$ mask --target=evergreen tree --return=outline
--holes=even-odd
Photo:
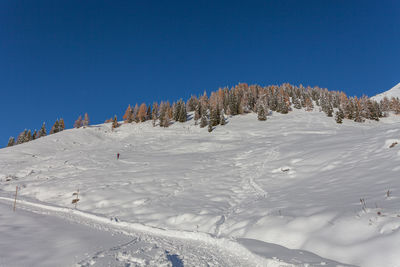
[[[338,110],[335,114],[335,119],[338,124],[341,124],[342,122],[342,118]]]
[[[293,98],[293,104],[294,108],[299,109],[303,108],[302,107],[298,98]]]
[[[226,122],[225,117],[223,113],[221,113],[220,118],[220,125],[222,125],[222,126],[226,124]]]
[[[267,118],[264,107],[261,105],[259,105],[258,110],[258,120],[263,121],[267,120]]]
[[[330,103],[329,106],[327,108],[327,115],[328,117],[332,117],[333,115],[333,109]]]
[[[59,121],[59,131],[63,131],[65,128],[65,124],[63,119],[62,117]]]
[[[164,122],[167,111],[168,108],[166,103],[165,102],[161,102],[160,105],[159,121],[159,125],[160,127],[164,127]]]
[[[156,125],[156,121],[158,118],[158,104],[159,103],[155,102],[154,101],[152,111],[152,115],[153,127],[157,126]]]
[[[146,118],[146,120],[150,120],[151,118],[152,113],[150,104],[147,109],[146,116],[145,120]]]
[[[178,120],[180,122],[186,122],[187,120],[187,112],[185,103],[181,100]]]
[[[42,125],[42,126],[37,135],[37,138],[43,137],[47,135],[46,127],[44,121]]]
[[[82,121],[82,116],[80,115],[77,120],[76,120],[74,124],[74,128],[78,128],[82,127],[83,122]]]
[[[229,115],[237,115],[239,113],[238,108],[238,101],[237,97],[232,90],[231,90],[229,94],[228,103],[229,111]]]
[[[117,117],[115,114],[112,125],[112,129],[118,128],[120,125],[118,122]]]
[[[171,122],[171,114],[170,110],[167,110],[165,113],[165,115],[163,121],[163,127],[165,127],[165,128],[170,126]]]
[[[14,137],[10,137],[8,142],[7,147],[14,146],[15,145],[15,141]]]
[[[180,103],[179,100],[176,104],[175,101],[172,105],[173,113],[172,119],[176,121],[180,120],[179,119],[180,107]]]
[[[198,121],[201,117],[202,112],[201,111],[201,107],[200,103],[196,106],[194,115],[195,125],[199,124],[198,123]]]
[[[50,131],[50,134],[53,134],[59,132],[59,123],[58,118],[52,127]]]
[[[206,117],[204,113],[201,118],[200,125],[201,128],[203,128],[208,125],[208,122]]]
[[[31,130],[28,130],[26,136],[25,137],[25,141],[23,142],[27,142],[32,141],[32,135]]]
[[[85,127],[89,125],[90,121],[89,122],[89,117],[87,113],[85,113],[83,122],[83,126]]]
[[[219,123],[220,115],[219,117],[218,112],[217,110],[219,109],[213,109],[215,108],[211,109],[210,114],[210,118],[209,125],[213,126],[217,126]]]
[[[213,128],[210,123],[208,126],[208,132],[212,132],[213,130]]]
[[[36,128],[34,132],[32,135],[32,140],[35,140],[36,139],[37,133]]]
[[[26,128],[24,131],[19,134],[17,139],[16,144],[21,144],[25,142],[27,133],[27,132]]]
[[[197,98],[197,97],[192,95],[190,99],[187,102],[187,109],[189,112],[194,111],[195,111],[197,106],[199,102]]]

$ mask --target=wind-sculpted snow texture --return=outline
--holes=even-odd
[[[389,147],[393,143],[400,142],[400,116],[391,116],[378,122],[368,121],[362,124],[346,120],[341,125],[317,111],[309,112],[296,110],[285,115],[275,113],[263,122],[257,121],[256,113],[228,118],[228,125],[218,127],[211,133],[195,125],[192,120],[185,123],[176,123],[167,128],[152,127],[151,122],[126,124],[112,131],[109,124],[69,130],[24,144],[0,150],[0,196],[4,197],[0,204],[10,204],[16,185],[20,186],[20,198],[34,202],[39,201],[50,207],[67,207],[64,211],[36,207],[30,211],[64,219],[72,216],[75,223],[90,220],[83,227],[98,225],[111,231],[122,231],[134,238],[121,240],[118,244],[105,247],[94,253],[91,247],[88,255],[74,261],[79,267],[92,264],[104,265],[113,260],[115,265],[126,262],[132,265],[198,265],[252,266],[256,265],[285,266],[292,264],[315,266],[337,266],[339,262],[363,266],[400,266],[400,182],[399,177],[400,145]],[[77,211],[67,213],[72,207],[72,195],[78,188],[80,193]],[[0,235],[9,230],[0,224]],[[33,207],[20,202],[23,207]],[[112,221],[111,226],[104,221]]]

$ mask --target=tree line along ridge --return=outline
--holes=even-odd
[[[226,124],[226,116],[232,116],[249,113],[257,113],[258,120],[265,121],[271,112],[286,114],[295,109],[303,109],[307,111],[311,111],[317,108],[329,117],[334,117],[337,123],[342,123],[344,119],[353,120],[361,123],[367,120],[377,120],[388,115],[390,111],[400,115],[400,98],[390,98],[385,97],[379,102],[365,96],[359,97],[349,97],[342,91],[330,91],[324,88],[314,87],[295,86],[287,83],[262,87],[258,85],[249,85],[245,83],[240,83],[230,89],[226,87],[211,92],[209,96],[205,93],[199,96],[192,95],[186,102],[181,99],[172,104],[168,101],[155,102],[151,105],[142,104],[133,106],[128,105],[123,116],[124,123],[139,123],[151,120],[153,126],[168,127],[174,122],[186,122],[188,118],[188,112],[193,112],[195,124],[202,128],[207,127],[210,133],[216,126]],[[18,135],[17,139],[10,137],[7,147],[27,142],[46,136],[46,127],[44,123],[39,131],[25,130]],[[84,117],[80,116],[74,123],[73,128],[89,126],[89,117],[87,112]],[[65,129],[64,119],[57,119],[49,134],[54,134]],[[112,129],[119,128],[120,124],[116,115],[112,118],[108,119],[104,123],[112,123]]]

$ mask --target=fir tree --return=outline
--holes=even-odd
[[[167,113],[167,108],[168,110],[167,104],[165,102],[161,102],[160,104],[159,121],[159,125],[160,127],[164,127],[164,123],[165,117]]]
[[[63,119],[62,117],[59,121],[59,131],[63,131],[65,128],[65,124]]]
[[[195,111],[198,105],[199,101],[198,101],[197,97],[192,95],[190,99],[187,102],[187,108],[189,112],[194,111]]]
[[[26,128],[24,131],[19,134],[17,139],[16,144],[21,144],[25,142],[27,133],[27,132]]]
[[[112,129],[118,128],[120,125],[118,122],[117,117],[115,114],[112,125]]]
[[[219,117],[217,113],[217,110],[213,108],[212,110],[211,108],[210,114],[210,118],[209,125],[213,126],[217,126],[219,123]]]
[[[237,115],[239,113],[238,108],[238,99],[237,97],[232,90],[231,90],[229,94],[228,102],[229,112],[230,114],[228,115]]]
[[[50,131],[50,134],[53,134],[59,132],[59,123],[58,118],[52,127]]]
[[[152,111],[152,115],[153,127],[157,126],[156,125],[156,121],[158,118],[158,104],[159,103],[155,102],[154,101]]]
[[[342,122],[342,118],[338,110],[335,114],[335,119],[338,124],[341,124]]]
[[[7,147],[14,146],[15,145],[15,141],[14,137],[10,137],[8,142]]]
[[[147,109],[146,116],[145,120],[146,118],[146,120],[150,120],[152,115],[152,112],[150,104]]]
[[[332,117],[333,115],[333,109],[331,105],[329,103],[329,106],[327,108],[327,115],[328,117]]]
[[[195,125],[199,124],[198,123],[198,121],[201,117],[202,112],[201,111],[201,107],[200,103],[196,106],[194,115]]]
[[[37,136],[37,133],[36,128],[34,132],[32,135],[32,140],[35,140]]]
[[[222,126],[226,124],[226,122],[225,117],[223,113],[221,113],[220,120],[220,125],[222,125]]]
[[[213,128],[210,123],[208,126],[208,132],[212,132],[213,130]]]
[[[186,107],[185,103],[181,100],[178,120],[180,122],[186,122],[187,120],[187,114]]]
[[[257,113],[258,120],[263,121],[267,120],[267,118],[264,107],[261,105],[259,105],[258,110],[258,115]]]
[[[208,125],[208,122],[206,117],[204,113],[201,118],[200,125],[201,128],[203,128]]]
[[[291,101],[293,101],[293,104],[294,108],[299,109],[303,108],[302,107],[298,98],[295,98]]]
[[[37,135],[37,138],[43,137],[47,135],[46,127],[44,121],[42,125],[42,126]]]
[[[163,127],[165,127],[165,128],[170,126],[171,122],[171,113],[168,109],[166,113],[165,111],[165,115],[163,121]]]

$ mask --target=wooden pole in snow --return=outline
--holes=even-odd
[[[13,211],[15,212],[16,208],[16,202],[17,198],[18,186],[16,186],[15,198],[14,203]]]

